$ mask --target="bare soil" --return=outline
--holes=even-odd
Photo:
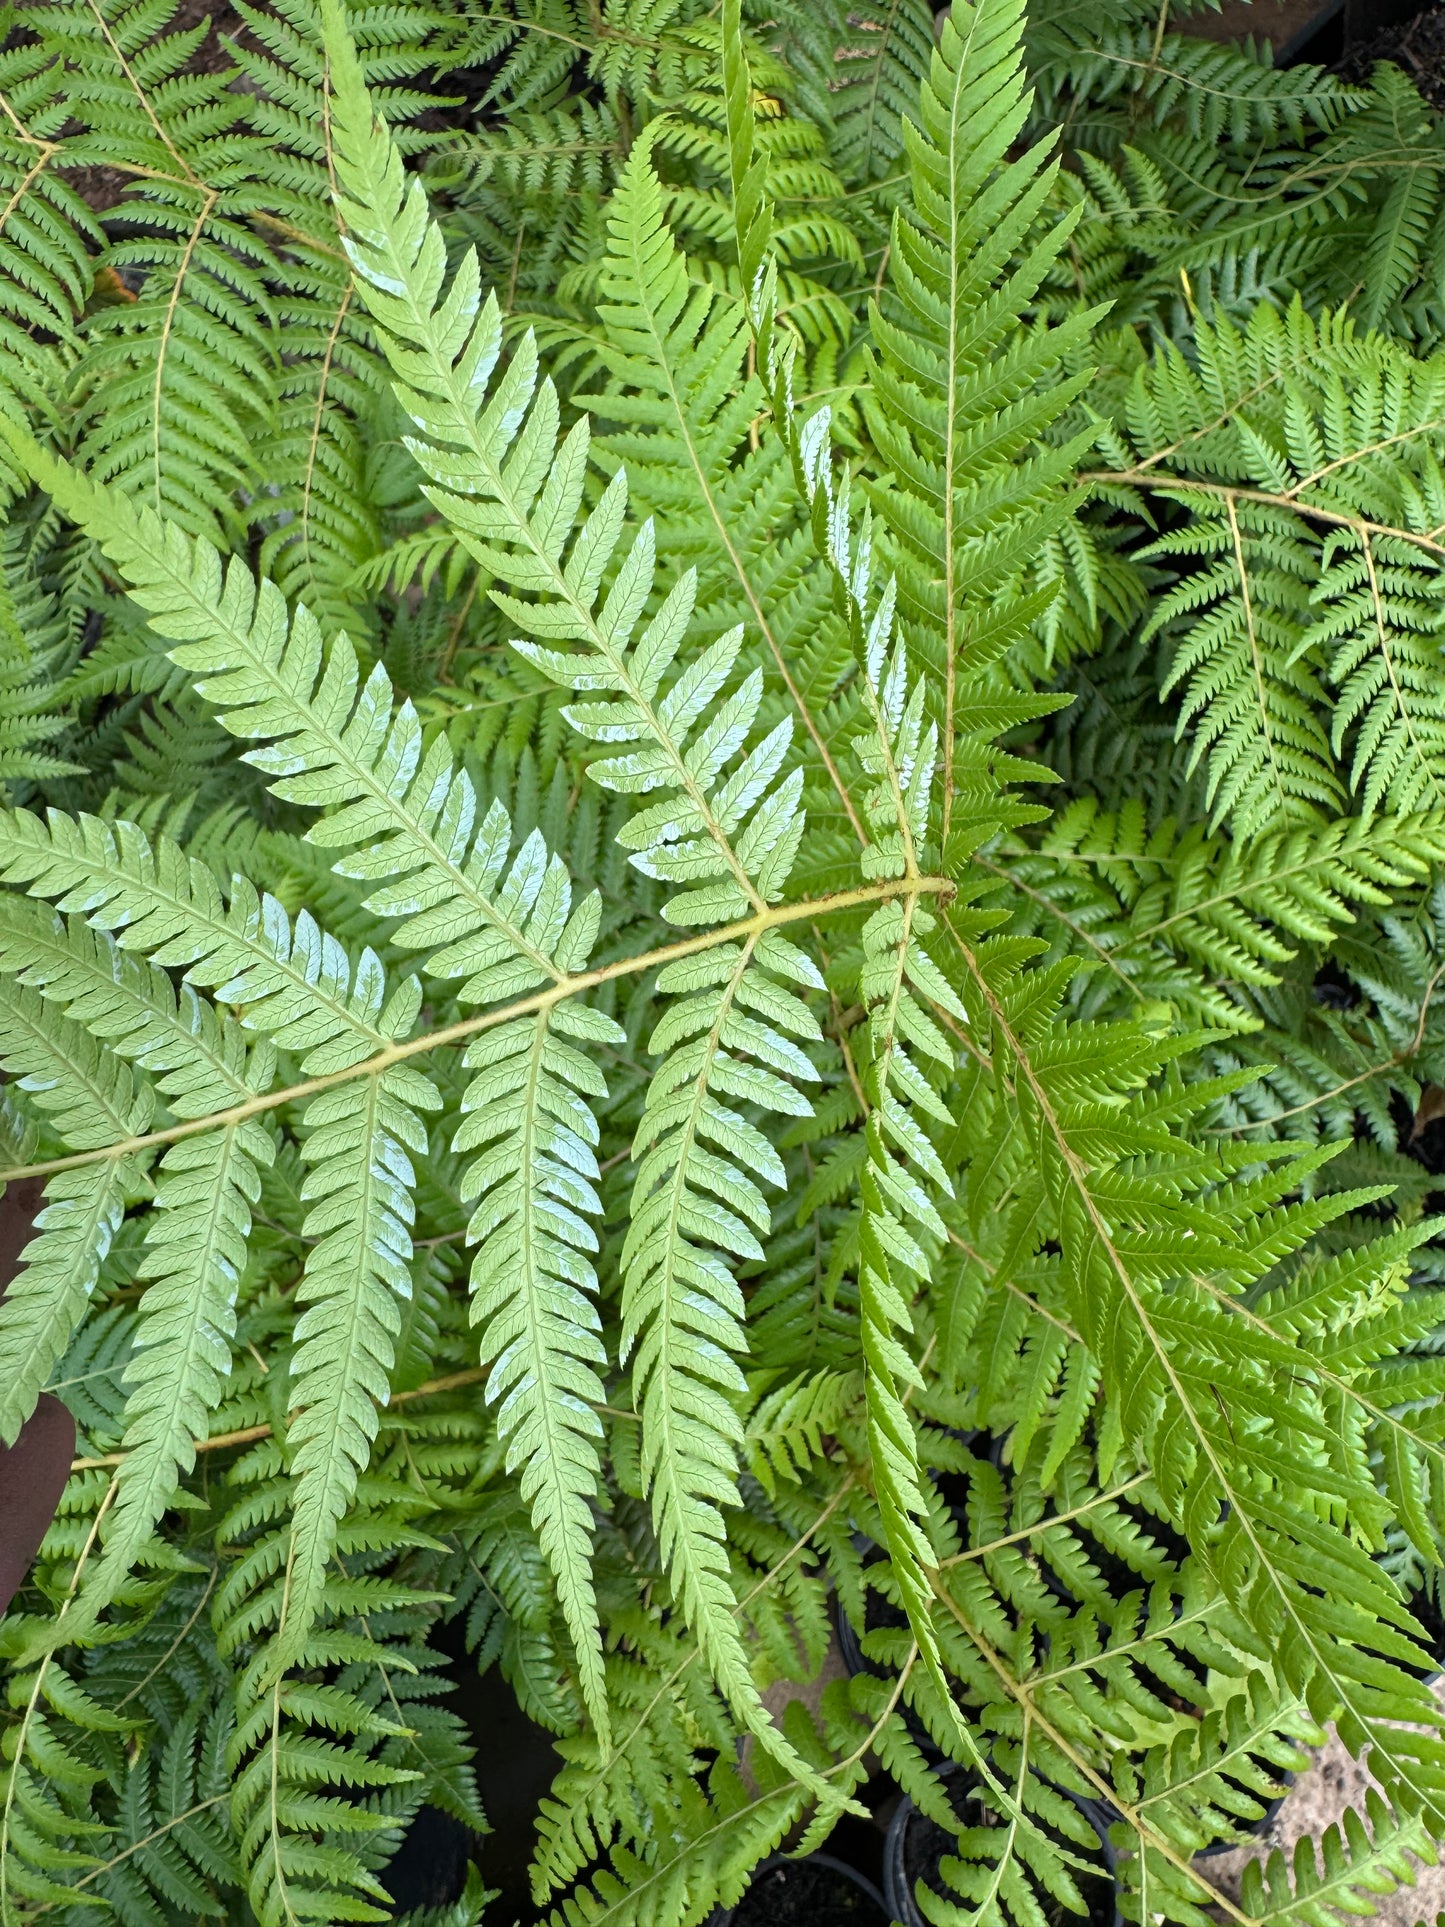
[[[1435,113],[1445,112],[1445,9],[1434,5],[1424,8],[1406,23],[1381,29],[1352,47],[1335,69],[1343,78],[1362,81],[1367,79],[1376,61],[1389,59],[1410,77]]]
[[[1319,1840],[1331,1825],[1341,1825],[1347,1808],[1365,1815],[1367,1791],[1375,1784],[1362,1763],[1351,1757],[1332,1728],[1328,1743],[1316,1755],[1311,1769],[1299,1776],[1267,1828],[1251,1846],[1212,1856],[1198,1864],[1200,1874],[1231,1901],[1238,1902],[1244,1869],[1250,1861],[1264,1861],[1276,1849],[1291,1863],[1300,1840],[1313,1841],[1317,1867],[1320,1863]],[[1445,1911],[1445,1860],[1433,1865],[1414,1861],[1415,1884],[1389,1894],[1371,1893],[1372,1911],[1384,1927],[1414,1927],[1418,1921],[1432,1922]],[[1432,1685],[1438,1702],[1445,1709],[1445,1680],[1442,1676]]]

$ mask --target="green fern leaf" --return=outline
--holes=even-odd
[[[340,1521],[351,1503],[377,1431],[377,1405],[386,1403],[402,1299],[409,1297],[414,1175],[408,1152],[424,1156],[428,1143],[415,1112],[439,1102],[428,1080],[407,1066],[361,1078],[311,1099],[302,1120],[308,1173],[302,1196],[311,1204],[302,1231],[314,1241],[297,1295],[304,1309],[297,1323],[289,1378],[298,1411],[286,1434],[296,1488],[285,1606],[272,1663],[279,1671],[297,1663],[322,1603]],[[409,1028],[420,989],[413,984],[381,1017],[382,1028],[396,1034]]]

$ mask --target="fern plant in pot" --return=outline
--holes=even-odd
[[[1351,158],[1397,83],[1353,88],[1168,32],[1168,10],[1116,9],[1097,49],[1054,7],[958,0],[950,14],[692,5],[243,6],[223,47],[160,0],[84,0],[14,22],[0,58],[7,113],[0,890],[4,1179],[43,1179],[45,1206],[0,1310],[0,1437],[12,1443],[48,1387],[80,1428],[70,1484],[5,1621],[0,1919],[368,1921],[388,1915],[387,1869],[424,1804],[485,1837],[472,1735],[445,1701],[456,1652],[499,1674],[563,1762],[536,1818],[532,1904],[560,1927],[688,1927],[738,1903],[770,1855],[821,1848],[878,1769],[955,1842],[924,1913],[1029,1924],[1076,1910],[1093,1849],[1061,1815],[1108,1811],[1122,1918],[1314,1924],[1406,1879],[1445,1827],[1445,1744],[1411,1592],[1439,1566],[1444,1499],[1437,1229],[1414,1140],[1438,1071],[1445,755],[1438,711],[1444,431],[1425,208]],[[1370,1762],[1381,1796],[1320,1865],[1271,1863],[1231,1898],[1197,1855],[1242,1833],[1329,1723]],[[875,1662],[806,1707],[769,1689],[816,1673],[840,1608]],[[1369,231],[1389,268],[1357,326],[1337,247]],[[75,189],[103,165],[125,183],[102,216]],[[481,1869],[440,1922],[486,1911]],[[1217,164],[1193,203],[1177,189],[1202,148]]]

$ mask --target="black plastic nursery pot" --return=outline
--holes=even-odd
[[[449,1813],[425,1804],[419,1809],[403,1837],[400,1847],[380,1876],[398,1915],[421,1909],[437,1909],[453,1905],[463,1896],[478,1843],[468,1827]]]
[[[865,1624],[860,1636],[839,1599],[836,1608],[836,1628],[839,1651],[849,1676],[865,1674],[878,1678],[889,1677],[894,1669],[864,1654],[861,1638],[878,1629],[902,1629],[906,1622],[905,1616],[889,1602],[870,1588],[865,1588]]]
[[[0,1447],[0,1614],[4,1613],[26,1577],[63,1494],[75,1450],[76,1432],[72,1415],[58,1398],[43,1393],[12,1447]],[[12,1184],[0,1200],[0,1298],[17,1269],[43,1202],[42,1186],[37,1179]]]
[[[449,1657],[457,1687],[449,1702],[463,1720],[477,1753],[473,1763],[481,1804],[490,1828],[484,1838],[472,1842],[471,1853],[485,1886],[497,1895],[487,1910],[491,1919],[505,1923],[535,1919],[529,1872],[539,1809],[562,1762],[553,1734],[526,1716],[498,1664],[479,1674],[475,1655],[466,1646],[464,1617],[442,1622],[433,1635],[433,1645]]]
[[[779,1854],[760,1863],[741,1899],[729,1910],[714,1913],[709,1927],[889,1927],[890,1915],[883,1896],[858,1870],[821,1850],[797,1860]]]
[[[890,1917],[904,1927],[931,1927],[916,1895],[920,1881],[946,1902],[958,1906],[961,1898],[950,1888],[940,1872],[941,1861],[957,1854],[956,1838],[904,1798],[897,1809],[885,1843],[883,1864],[884,1898]],[[1089,1909],[1085,1917],[1045,1899],[1045,1911],[1055,1927],[1125,1927],[1117,1900],[1116,1855],[1107,1835],[1112,1815],[1101,1802],[1070,1794],[1070,1798],[1093,1828],[1098,1841],[1097,1874],[1073,1873]],[[968,1823],[964,1809],[973,1797],[969,1779],[960,1772],[947,1776],[950,1798],[962,1822]]]
[[[1401,69],[1435,114],[1445,112],[1445,6],[1438,0],[1419,5],[1417,0],[1404,0],[1402,5],[1386,6],[1379,0],[1357,0],[1357,31],[1346,36],[1343,54],[1332,70],[1347,82],[1368,81],[1378,61],[1387,60]]]
[[[1425,1637],[1422,1643],[1432,1660],[1434,1669],[1429,1676],[1432,1682],[1445,1674],[1445,1610],[1432,1592],[1424,1591],[1408,1595],[1408,1605],[1424,1632]]]
[[[76,1443],[75,1423],[68,1409],[55,1397],[43,1393],[12,1448],[0,1447],[0,1615],[5,1611],[24,1581],[59,1504],[68,1477]]]

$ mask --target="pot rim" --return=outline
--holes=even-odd
[[[918,1811],[913,1801],[905,1794],[893,1816],[884,1842],[883,1865],[885,1907],[891,1919],[905,1927],[930,1927],[903,1872],[903,1848],[909,1816]],[[1112,1927],[1127,1927],[1119,1906],[1119,1884],[1116,1871],[1116,1855],[1108,1836],[1108,1812],[1103,1803],[1058,1787],[1061,1793],[1078,1807],[1097,1834],[1104,1863],[1101,1876],[1109,1880],[1114,1902]],[[939,1779],[948,1779],[958,1772],[967,1772],[958,1762],[950,1761]]]
[[[843,1875],[863,1892],[878,1908],[880,1917],[891,1921],[894,1917],[884,1896],[867,1876],[847,1862],[822,1848],[799,1858],[779,1851],[769,1854],[753,1868],[749,1885],[770,1868],[809,1865],[815,1865]],[[741,1898],[731,1909],[715,1909],[706,1927],[731,1927],[737,1907],[741,1905]]]

